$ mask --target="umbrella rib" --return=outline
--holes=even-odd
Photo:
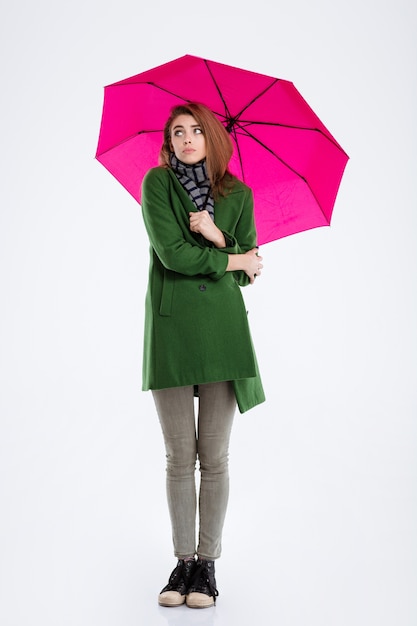
[[[221,91],[217,82],[215,79],[213,74],[210,68],[208,60],[204,59],[203,59],[206,67],[209,73],[215,87],[223,103],[225,112],[225,116],[226,118],[230,118],[230,112],[226,102]]]
[[[146,84],[147,84],[161,90],[162,91],[176,97],[181,100],[188,102],[191,102],[191,100],[182,96],[178,95],[178,94],[167,89],[151,81],[146,81],[145,85]]]
[[[290,165],[283,159],[279,156],[270,148],[260,140],[253,135],[245,129],[242,128],[243,133],[252,139],[256,142],[271,154],[278,160],[287,168],[291,171],[305,183],[308,187],[317,204],[325,217],[324,213],[318,200],[316,195],[310,185],[308,181],[303,175],[298,172]],[[308,130],[316,130],[320,133],[319,129],[305,129]]]
[[[256,140],[254,136],[247,131],[248,126],[262,125],[266,126],[286,128],[295,130],[299,130],[312,132],[316,132],[320,133],[323,137],[325,139],[331,143],[339,150],[347,156],[346,152],[343,149],[333,137],[327,135],[319,128],[299,126],[274,122],[261,121],[245,120],[239,120],[238,127],[252,138]]]
[[[210,68],[209,63],[206,59],[203,59],[212,80],[223,103],[224,107],[226,113],[224,117],[226,118],[227,124],[226,128],[228,131],[230,133],[234,125],[238,122],[240,117],[244,111],[260,98],[281,79],[273,79],[270,85],[269,85],[249,101],[238,114],[232,116],[222,93]]]
[[[117,143],[113,144],[107,149],[102,151],[98,154],[95,156],[100,156],[106,154],[106,153],[111,151],[115,148],[120,146],[129,141],[135,137],[142,134],[161,133],[163,132],[162,129],[153,129],[151,130],[142,130],[138,131],[131,135],[125,138]]]
[[[193,102],[193,100],[184,96],[178,94],[158,84],[151,81],[147,81],[141,84],[146,84],[156,88],[164,92],[188,103]],[[207,60],[204,60],[206,64],[211,77],[216,88],[221,98],[225,108],[226,114],[219,113],[212,108],[212,111],[217,115],[225,118],[225,122],[230,116],[229,110],[221,92],[207,64]]]
[[[239,124],[238,127],[242,131],[242,135],[246,135],[256,142],[266,150],[270,153],[284,165],[294,173],[305,181],[305,178],[300,174],[291,166],[287,163],[277,154],[263,142],[251,133],[245,128],[242,128]]]
[[[221,91],[218,85],[210,68],[207,60],[204,60],[213,82],[223,103],[226,112],[224,115],[213,110],[216,114],[216,115],[224,117],[224,121],[228,123],[226,127],[229,133],[231,133],[235,124],[240,125],[241,120],[240,119],[241,114],[257,100],[261,97],[281,79],[273,79],[273,82],[269,85],[262,91],[258,94],[249,102],[245,106],[237,115],[232,117],[229,109]]]
[[[239,120],[239,128],[246,132],[246,127],[243,126],[244,123],[248,126],[257,125],[272,126],[304,131],[317,132],[321,134],[322,136],[345,154],[346,154],[342,147],[338,143],[334,138],[325,134],[321,129],[313,127],[307,127],[288,124],[284,124],[276,122],[259,121],[247,120]],[[254,138],[251,134],[250,136]]]
[[[248,102],[245,106],[234,118],[237,122],[238,119],[240,122],[240,117],[245,110],[246,110],[260,98],[280,80],[281,79],[273,79],[273,82],[269,85],[263,90],[255,96],[252,100]]]

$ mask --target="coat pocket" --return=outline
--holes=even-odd
[[[163,282],[159,312],[161,316],[171,316],[172,310],[172,305],[174,288],[175,278],[175,273],[165,268],[164,269],[164,275]]]

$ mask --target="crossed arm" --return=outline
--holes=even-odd
[[[242,275],[241,284],[253,283],[256,275],[260,275],[262,267],[262,257],[258,256],[256,247],[248,248],[254,245],[255,234],[253,220],[252,198],[245,194],[244,207],[240,216],[233,228],[233,234],[225,233],[213,222],[207,211],[191,212],[187,215],[183,210],[176,210],[174,206],[170,208],[169,180],[166,171],[156,168],[146,174],[142,188],[142,211],[145,225],[151,244],[165,268],[190,276],[203,273],[218,281],[227,271]],[[197,245],[191,233],[199,233],[207,240],[213,243],[213,247]]]
[[[205,239],[212,242],[216,248],[221,249],[226,248],[226,240],[223,232],[218,228],[209,215],[208,211],[189,212],[190,222],[190,231],[203,235]],[[259,276],[263,267],[262,262],[262,258],[258,254],[257,248],[253,248],[245,253],[232,254],[228,254],[228,263],[226,267],[226,271],[235,271],[242,270],[248,275],[251,284],[255,281],[255,276]]]

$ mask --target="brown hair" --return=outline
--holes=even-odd
[[[223,125],[213,112],[206,106],[200,103],[192,102],[173,107],[164,128],[164,139],[160,154],[160,165],[170,168],[171,142],[171,127],[174,119],[180,115],[189,115],[193,116],[201,128],[206,141],[206,164],[214,198],[216,199],[219,195],[224,196],[231,188],[235,179],[228,169],[228,165],[233,152],[233,146],[231,138]]]

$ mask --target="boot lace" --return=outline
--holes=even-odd
[[[197,562],[196,569],[192,577],[188,591],[188,593],[196,592],[205,594],[211,596],[215,599],[219,594],[219,593],[216,587],[216,582],[214,574],[214,563],[210,561],[210,565],[205,559]]]
[[[191,576],[194,571],[195,565],[195,561],[187,561],[179,560],[176,566],[172,572],[169,578],[168,584],[162,589],[160,593],[167,591],[178,591],[181,595],[185,595],[187,592],[189,584],[189,580]]]

